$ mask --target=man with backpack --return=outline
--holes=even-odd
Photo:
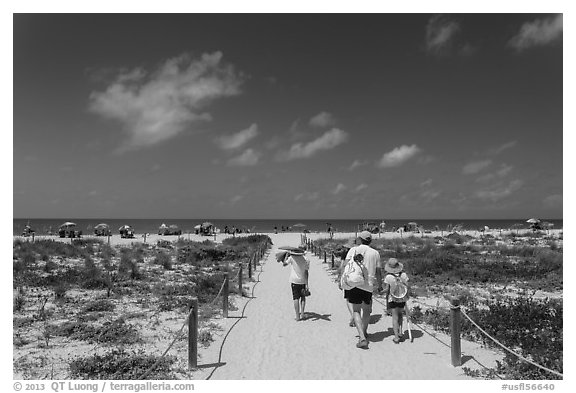
[[[386,309],[391,311],[392,317],[394,336],[393,341],[397,344],[403,340],[402,323],[403,317],[402,312],[405,308],[408,297],[408,276],[403,270],[403,264],[399,262],[396,258],[389,258],[389,259],[385,266],[386,275],[384,282],[386,285]]]
[[[356,346],[363,349],[368,349],[368,335],[367,330],[372,309],[372,295],[375,290],[382,291],[381,269],[381,265],[379,252],[369,246],[372,240],[371,232],[367,231],[363,231],[358,236],[361,244],[350,249],[345,259],[347,263],[343,270],[342,277],[342,283],[343,289],[348,290],[348,302],[352,305],[354,322],[359,334],[359,340]]]

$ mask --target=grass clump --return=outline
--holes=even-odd
[[[170,369],[176,358],[172,356],[167,356],[161,359],[159,356],[146,354],[143,350],[129,352],[123,349],[113,349],[101,355],[96,354],[84,357],[79,357],[70,362],[69,366],[72,378],[86,380],[90,379],[123,380],[133,380],[140,379],[143,374],[158,361],[155,367],[147,377],[147,379],[164,380],[176,379]]]

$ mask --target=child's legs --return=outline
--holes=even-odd
[[[296,318],[299,318],[300,316],[300,300],[298,299],[294,299],[293,302],[294,302],[294,306]]]
[[[301,297],[300,300],[300,304],[301,308],[300,313],[301,311],[301,316],[303,317],[305,313],[306,298],[305,297]]]
[[[401,309],[400,309],[396,307],[392,308],[392,315],[393,329],[394,333],[397,337],[401,335],[400,329],[401,313]]]

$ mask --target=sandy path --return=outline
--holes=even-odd
[[[374,320],[369,329],[371,334],[369,351],[355,348],[357,340],[355,328],[348,327],[349,316],[341,292],[326,271],[327,267],[315,256],[306,254],[311,261],[310,284],[312,295],[308,300],[306,308],[309,318],[299,322],[295,321],[288,276],[288,269],[275,261],[274,255],[279,245],[298,245],[301,237],[296,234],[283,234],[272,237],[275,244],[267,259],[260,277],[260,283],[255,287],[254,296],[245,309],[245,317],[231,331],[222,350],[222,366],[215,370],[211,379],[446,379],[467,379],[460,367],[451,367],[450,362],[450,348],[445,343],[449,343],[449,337],[439,334],[434,337],[413,325],[414,342],[406,342],[396,345],[392,341],[390,317],[382,316],[382,306],[376,302],[373,309]],[[500,356],[477,345],[463,341],[462,346],[468,368],[479,368],[473,358],[491,367]],[[229,316],[241,315],[241,310]]]

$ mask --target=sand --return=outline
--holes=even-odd
[[[355,345],[358,340],[356,329],[348,326],[349,315],[340,290],[327,271],[329,267],[317,257],[306,253],[311,262],[310,273],[310,288],[313,295],[308,298],[306,307],[307,319],[303,321],[295,321],[290,286],[288,281],[289,269],[276,262],[274,255],[278,246],[287,245],[297,246],[300,242],[300,234],[271,234],[274,244],[267,256],[259,274],[259,282],[253,287],[253,299],[246,299],[247,306],[229,314],[228,326],[218,339],[201,353],[200,369],[193,374],[195,379],[211,378],[215,380],[336,379],[398,379],[419,380],[468,379],[461,367],[453,367],[451,363],[450,336],[433,331],[429,328],[412,324],[413,342],[392,343],[391,318],[383,314],[383,306],[375,302],[370,330],[370,345],[368,350],[357,349]],[[503,358],[503,354],[484,348],[478,344],[462,340],[463,366],[476,369],[496,366],[495,361]]]
[[[469,379],[462,367],[478,370],[495,367],[497,360],[503,360],[503,354],[475,343],[462,340],[463,366],[453,367],[451,363],[450,336],[433,331],[430,327],[412,324],[413,342],[392,343],[391,317],[385,315],[383,305],[375,303],[369,328],[370,340],[369,350],[358,349],[355,345],[358,340],[356,329],[348,326],[349,316],[343,297],[327,264],[323,264],[321,259],[308,252],[305,256],[310,259],[310,288],[313,295],[307,299],[307,320],[295,322],[290,286],[288,280],[289,268],[277,263],[274,256],[280,245],[299,246],[301,233],[268,234],[274,243],[254,276],[254,281],[246,280],[244,287],[249,297],[230,296],[239,309],[230,312],[228,319],[216,318],[212,321],[222,328],[212,332],[214,340],[209,346],[199,348],[198,369],[183,373],[180,378],[223,380],[272,380],[351,379],[446,380]],[[181,339],[169,353],[180,358],[179,365],[186,367],[186,339]],[[110,245],[131,245],[144,239],[122,239],[116,234],[110,238]],[[148,351],[162,353],[170,342],[166,339],[154,343]],[[159,240],[177,240],[176,236],[149,235],[146,243],[155,244]],[[213,238],[185,234],[181,238],[199,241]],[[327,233],[314,233],[306,235],[313,240],[327,237]],[[355,233],[336,233],[335,238],[353,238]],[[399,233],[386,233],[376,237],[400,237]],[[184,319],[176,317],[174,332]],[[230,235],[219,235],[215,236],[218,243]],[[431,233],[424,236],[431,237],[441,234]],[[60,241],[71,240],[50,237]]]

